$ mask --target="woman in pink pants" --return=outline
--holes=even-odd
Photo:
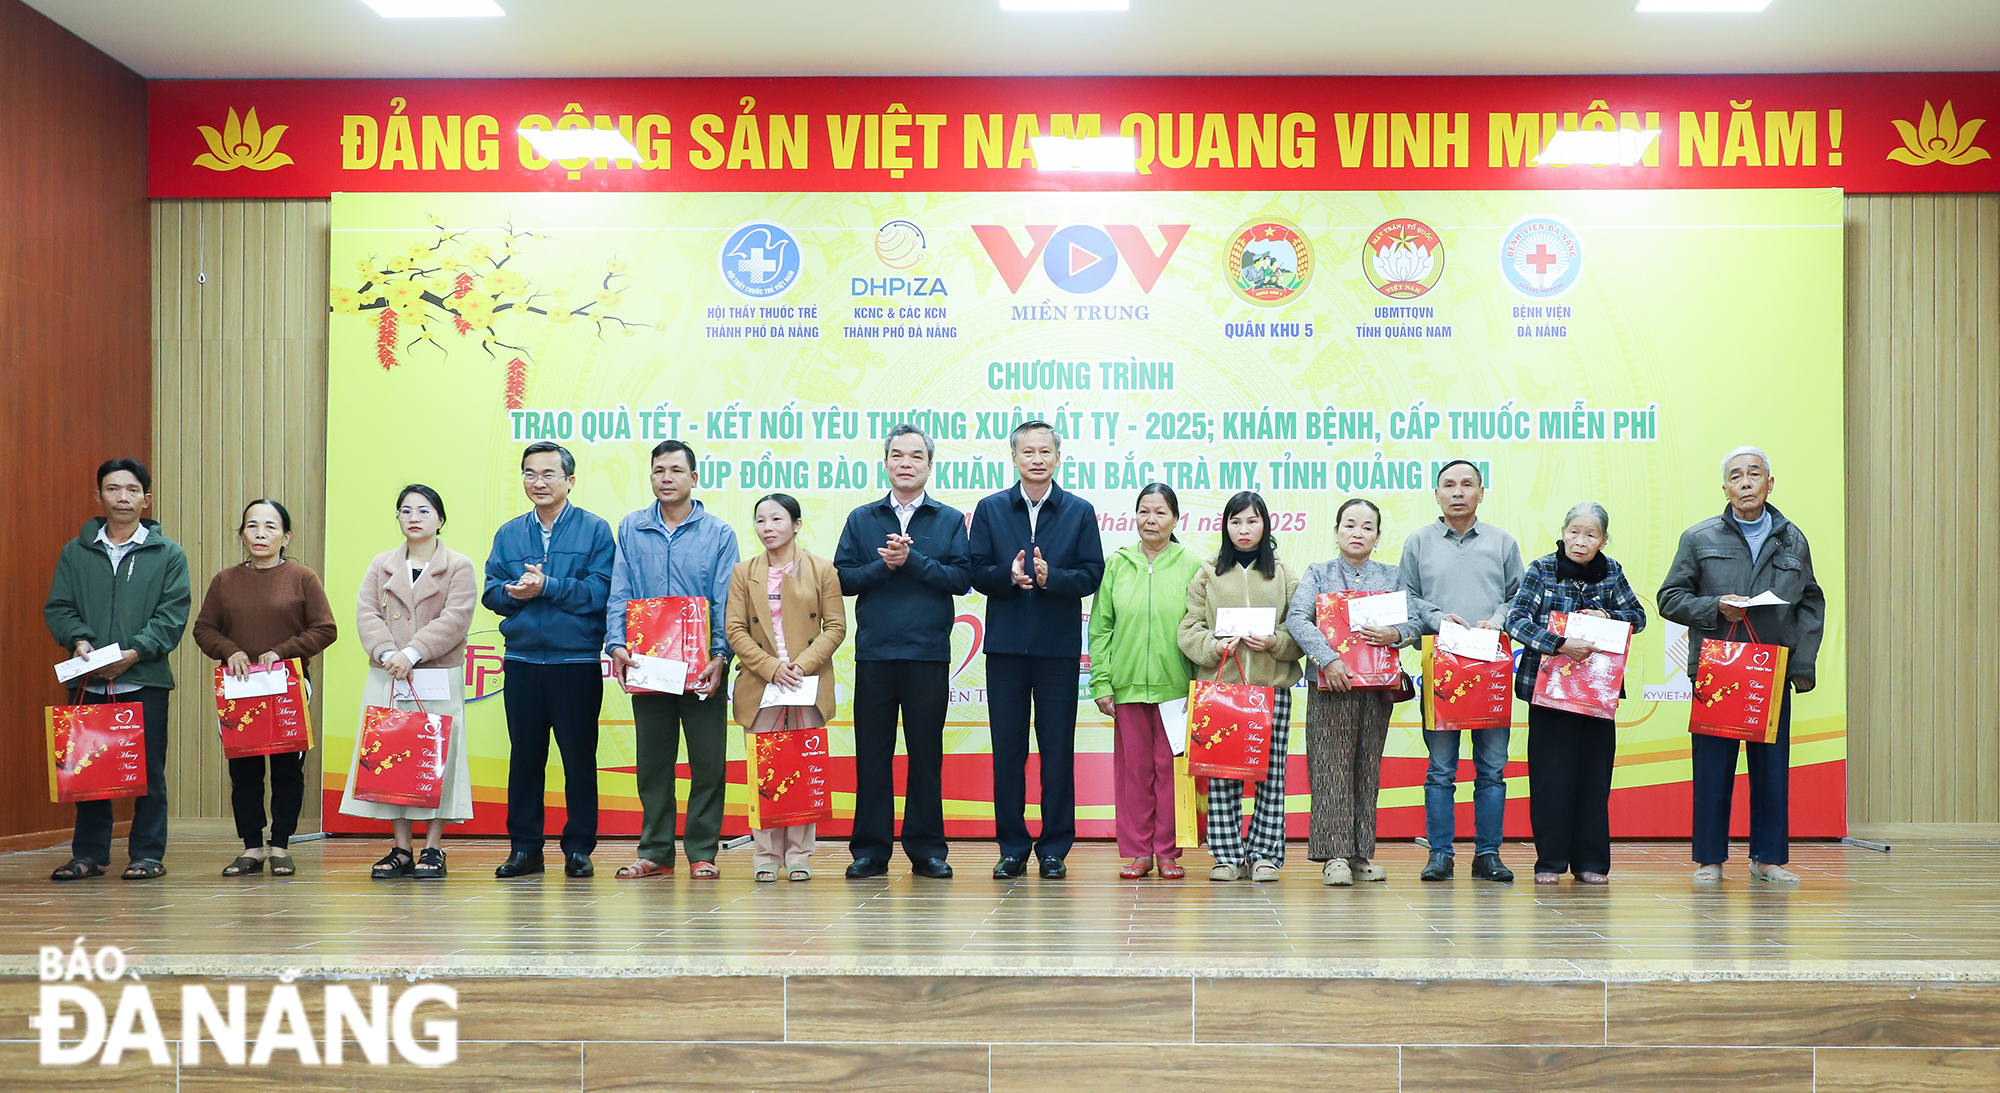
[[[1163,880],[1185,877],[1176,838],[1173,752],[1162,719],[1162,704],[1186,699],[1193,669],[1179,649],[1175,635],[1186,609],[1187,588],[1201,570],[1202,560],[1173,537],[1180,515],[1174,490],[1155,482],[1139,492],[1135,515],[1140,540],[1107,557],[1104,576],[1089,616],[1090,688],[1098,708],[1115,721],[1114,770],[1117,837],[1121,856],[1129,859],[1119,876],[1129,879],[1144,877],[1156,866]]]

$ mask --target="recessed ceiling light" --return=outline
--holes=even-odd
[[[1635,11],[1642,12],[1696,13],[1750,13],[1761,12],[1767,8],[1772,0],[1639,0]]]
[[[1042,12],[1113,11],[1129,10],[1129,0],[998,0],[1002,11]]]
[[[1038,170],[1089,171],[1095,172],[1132,173],[1136,172],[1136,143],[1133,138],[1120,136],[1087,138],[1051,137],[1031,137],[1030,144]]]
[[[464,17],[497,17],[505,14],[494,0],[364,0],[366,4],[384,18],[441,18]]]
[[[631,141],[615,130],[584,128],[565,130],[548,130],[521,128],[516,132],[530,144],[541,157],[551,160],[598,159],[638,161],[643,158]]]

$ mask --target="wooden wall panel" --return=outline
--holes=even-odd
[[[2000,483],[2000,194],[1974,195],[1854,195],[1847,201],[1847,356],[1850,818],[1855,823],[2000,823],[2000,674],[1993,668],[2000,623]]]
[[[1858,195],[1848,198],[1846,420],[1848,501],[1850,820],[1854,823],[2000,823],[2000,675],[1991,666],[2000,637],[2000,407],[2000,194],[1958,196]],[[286,501],[301,524],[299,556],[317,568],[323,555],[327,203],[321,202],[161,202],[154,211],[158,275],[155,349],[161,504],[185,536],[200,580],[238,557],[230,531],[242,500],[268,489]],[[225,780],[212,735],[179,731],[171,773],[180,815],[227,815]],[[185,694],[175,716],[183,727],[206,714]],[[195,284],[204,231],[209,285]],[[176,668],[199,666],[186,652]]]
[[[278,499],[294,518],[293,557],[318,570],[324,561],[328,202],[322,201],[160,201],[153,204],[156,484],[158,503],[187,548],[198,602],[212,574],[244,559],[235,530],[243,504],[262,495]],[[214,729],[212,692],[191,685],[177,693],[173,716],[179,727],[169,753],[169,784],[176,816],[229,816],[227,772]],[[183,679],[207,681],[212,666],[189,641],[174,657],[175,671]],[[314,818],[319,812],[319,751],[308,760],[306,814]],[[335,604],[343,640],[351,640],[351,610]]]
[[[147,362],[146,89],[141,78],[17,0],[0,0],[0,39],[7,55],[0,72],[0,243],[0,514],[0,628],[6,655],[0,657],[0,836],[68,829],[74,809],[48,803],[42,708],[62,695],[48,667],[62,656],[48,636],[42,613],[57,552],[89,516],[100,513],[91,497],[96,466],[107,458],[149,456],[150,376]]]

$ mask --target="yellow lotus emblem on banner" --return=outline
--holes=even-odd
[[[1936,163],[1964,165],[1990,158],[1990,152],[1974,146],[1973,141],[1986,119],[1973,119],[1960,126],[1955,117],[1952,102],[1948,100],[1941,113],[1934,113],[1931,103],[1926,99],[1920,121],[1914,126],[1908,121],[1897,119],[1892,121],[1904,139],[1905,147],[1892,150],[1887,155],[1888,159],[1912,165]]]
[[[242,167],[258,171],[266,171],[294,163],[290,156],[275,150],[288,126],[278,125],[265,130],[260,127],[255,108],[251,108],[240,122],[236,110],[230,108],[222,132],[208,126],[198,126],[210,150],[194,159],[193,164],[217,171],[227,171]]]

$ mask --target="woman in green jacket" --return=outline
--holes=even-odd
[[[1156,865],[1163,880],[1185,877],[1176,836],[1174,758],[1162,719],[1160,704],[1186,698],[1193,670],[1177,645],[1177,631],[1185,610],[1186,589],[1201,570],[1202,560],[1175,540],[1173,532],[1179,517],[1177,496],[1170,486],[1153,482],[1139,493],[1135,512],[1140,539],[1107,558],[1103,578],[1092,605],[1089,630],[1091,693],[1100,711],[1113,718],[1116,831],[1121,856],[1128,858],[1119,875],[1130,880],[1144,876]]]

